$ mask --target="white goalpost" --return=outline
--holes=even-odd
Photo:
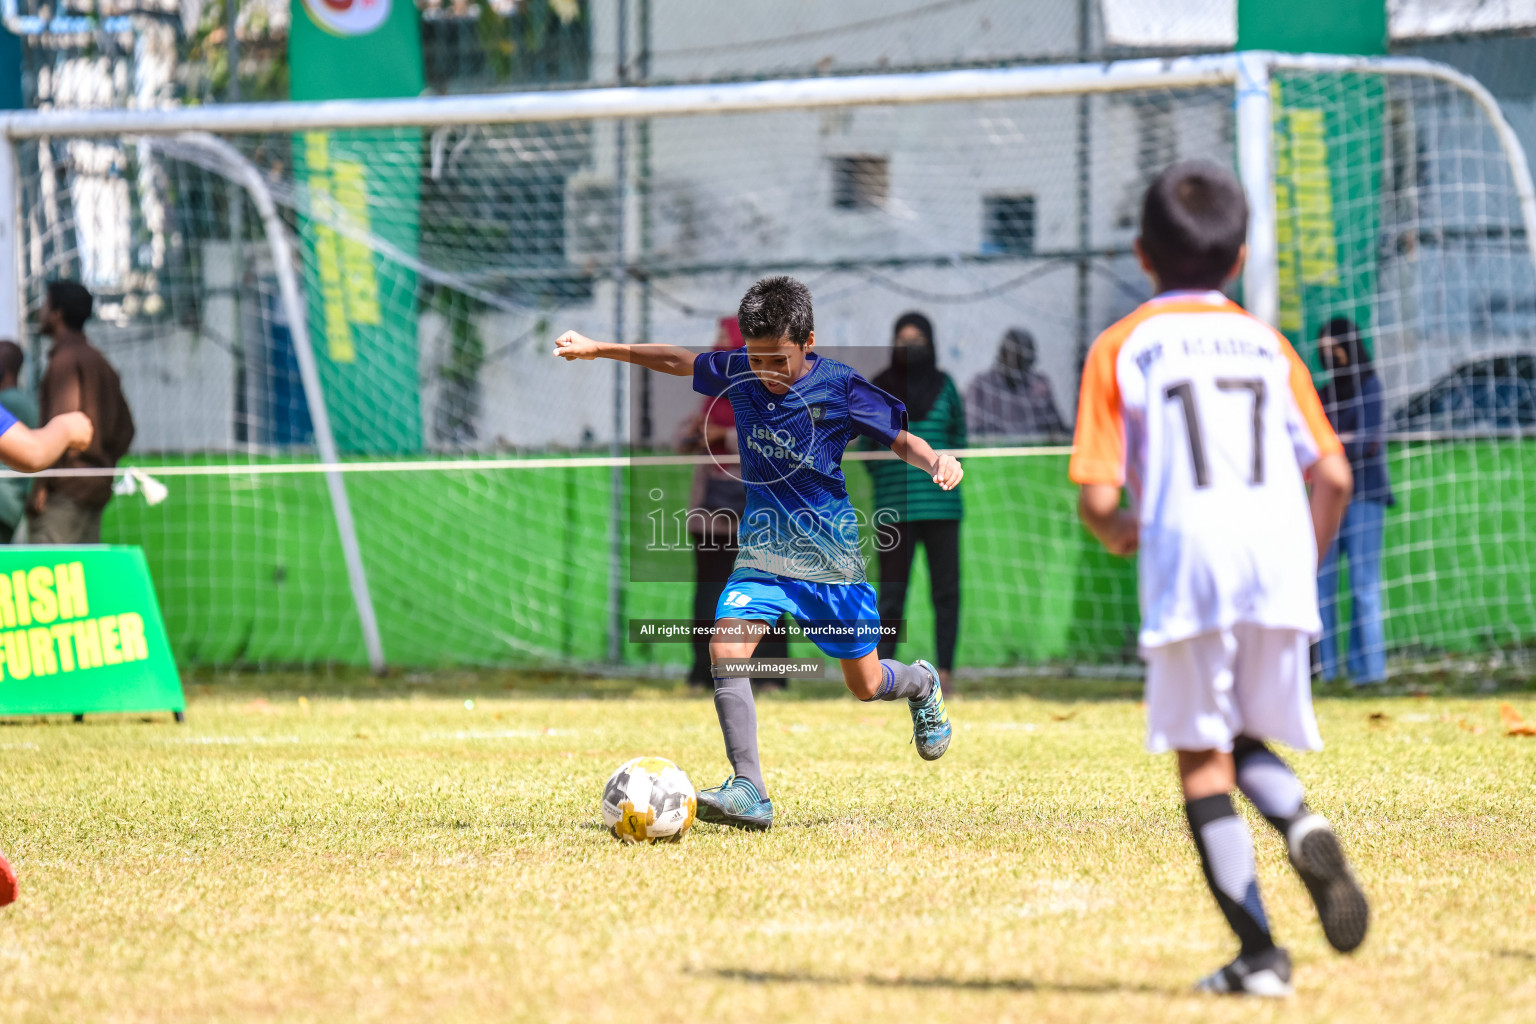
[[[703,85],[143,110],[43,110],[0,113],[0,334],[19,337],[48,277],[80,276],[106,301],[96,333],[149,426],[130,462],[177,484],[167,508],[114,504],[108,531],[149,553],[178,655],[192,664],[525,664],[667,671],[687,652],[624,643],[624,617],[687,617],[687,555],[636,547],[649,502],[683,502],[697,456],[668,453],[692,400],[652,382],[549,366],[545,344],[563,328],[704,346],[752,276],[785,271],[810,279],[818,301],[818,335],[868,373],[894,314],[915,304],[939,307],[941,358],[961,385],[987,368],[1002,329],[1022,321],[1040,336],[1041,364],[1069,421],[1083,343],[1141,297],[1128,249],[1139,188],[1170,158],[1207,157],[1237,169],[1252,207],[1242,301],[1306,350],[1319,323],[1342,312],[1360,320],[1388,390],[1400,502],[1389,560],[1389,648],[1401,658],[1516,658],[1536,636],[1536,582],[1525,546],[1536,496],[1520,361],[1536,348],[1520,296],[1536,289],[1536,191],[1519,141],[1485,88],[1450,67],[1418,59],[1246,53],[1172,59]],[[963,660],[988,668],[1126,661],[1135,602],[1125,569],[1089,552],[1051,480],[1067,437],[979,436],[964,454],[982,465],[970,490]],[[1076,233],[1060,211],[1078,202],[1092,213]],[[1063,312],[1068,278],[1086,299]],[[1087,117],[1080,154],[1073,117]]]

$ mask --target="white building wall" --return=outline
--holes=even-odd
[[[883,366],[893,320],[909,308],[924,311],[935,323],[941,361],[962,389],[993,362],[998,341],[1009,327],[1024,327],[1036,335],[1041,370],[1053,381],[1058,407],[1071,423],[1079,361],[1075,251],[1078,246],[1077,99],[1039,100],[663,119],[651,122],[652,264],[696,272],[658,276],[650,312],[650,340],[707,347],[715,335],[714,317],[730,315],[755,276],[784,271],[809,282],[817,302],[817,345],[872,374]],[[527,447],[603,443],[612,435],[611,372],[597,363],[565,367],[546,355],[559,331],[572,328],[602,339],[614,336],[612,284],[604,280],[589,305],[534,315],[495,313],[481,319],[488,351],[530,332],[543,341],[522,343],[486,365],[483,440]],[[1090,102],[1090,248],[1097,253],[1130,246],[1145,177],[1156,168],[1146,164],[1143,122],[1165,135],[1151,151],[1153,158],[1199,156],[1231,163],[1230,101],[1223,92],[1170,103],[1130,97],[1098,97]],[[984,197],[1020,194],[1036,196],[1036,259],[974,262],[984,249]],[[1097,258],[1091,279],[1089,330],[1094,333],[1131,309],[1148,287],[1130,259]],[[877,210],[841,210],[833,204],[833,160],[851,154],[889,159],[889,196]],[[606,123],[595,131],[592,167],[581,174],[580,183],[612,182],[616,128]],[[652,403],[653,440],[666,443],[695,406],[674,401]],[[629,253],[640,252],[641,200],[632,194],[626,216]],[[630,284],[625,340],[639,338],[641,287]],[[922,265],[884,266],[879,261],[916,258]],[[629,129],[632,176],[639,132]],[[861,264],[839,270],[838,260]],[[599,267],[612,256],[595,254]]]
[[[899,68],[1026,59],[1067,59],[1078,52],[1078,4],[1072,0],[969,0],[947,3],[924,0],[781,0],[759,3],[721,3],[716,0],[651,0],[651,79],[660,81],[738,78],[887,67]],[[618,31],[617,0],[591,0],[593,76],[598,84],[612,84],[615,76]],[[629,2],[628,52],[632,60],[640,51],[639,3]]]
[[[237,272],[228,243],[203,245],[203,292],[199,329],[191,329],[176,321],[114,323],[108,320],[92,320],[87,326],[87,333],[117,371],[136,425],[133,452],[205,451],[228,450],[234,447],[237,365],[233,352],[235,305],[232,291]]]
[[[129,327],[95,323],[88,325],[87,334],[118,372],[136,427],[132,448],[135,453],[178,451],[223,451],[234,447],[235,367],[230,353],[202,334],[177,326],[159,328]]]

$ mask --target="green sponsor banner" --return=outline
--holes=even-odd
[[[1357,74],[1279,72],[1272,80],[1279,276],[1280,328],[1315,366],[1316,331],[1333,316],[1346,316],[1365,329],[1374,323],[1384,114],[1387,101],[1383,78]],[[1238,50],[1383,55],[1388,45],[1388,11],[1384,0],[1239,0],[1237,10]]]
[[[1378,271],[1377,249],[1380,220],[1381,171],[1386,87],[1381,76],[1350,74],[1283,74],[1272,80],[1280,327],[1301,353],[1314,354],[1317,332],[1331,317],[1347,316],[1367,332],[1374,321]]]
[[[293,139],[295,174],[310,192],[312,216],[299,219],[311,331],[337,446],[346,453],[396,453],[420,450],[423,441],[417,362],[417,274],[406,265],[418,255],[421,152],[419,129],[312,132]],[[418,14],[410,0],[292,0],[289,48],[291,97],[296,100],[413,96],[422,92],[424,81]]]
[[[142,549],[124,546],[0,546],[0,715],[116,712],[183,711],[186,704]]]

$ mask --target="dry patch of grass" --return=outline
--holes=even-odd
[[[1531,814],[1536,740],[1505,737],[1495,697],[1323,699],[1318,706],[1328,750],[1295,759],[1314,804],[1338,825],[1375,903],[1375,929],[1360,954],[1342,959],[1328,951],[1277,840],[1256,817],[1261,877],[1279,935],[1296,959],[1298,996],[1277,1007],[1191,997],[1188,985],[1234,947],[1200,879],[1168,761],[1140,753],[1141,714],[1133,699],[1070,700],[1073,683],[955,701],[956,742],[941,763],[923,764],[909,747],[904,709],[837,700],[764,699],[760,727],[779,824],[760,837],[700,826],[679,847],[623,848],[602,831],[596,802],[607,773],[633,754],[674,758],[703,787],[727,771],[710,704],[659,688],[595,687],[597,699],[573,700],[552,681],[533,689],[420,687],[294,677],[193,688],[188,725],[111,720],[0,727],[0,843],[22,872],[22,901],[0,914],[0,1000],[8,1020],[644,1020],[1013,1021],[1526,1020],[1536,1004],[1536,825]],[[1536,700],[1519,693],[1501,698],[1535,721]]]

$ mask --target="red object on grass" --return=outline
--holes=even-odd
[[[18,893],[18,879],[15,871],[4,855],[0,853],[0,908],[15,901]]]

